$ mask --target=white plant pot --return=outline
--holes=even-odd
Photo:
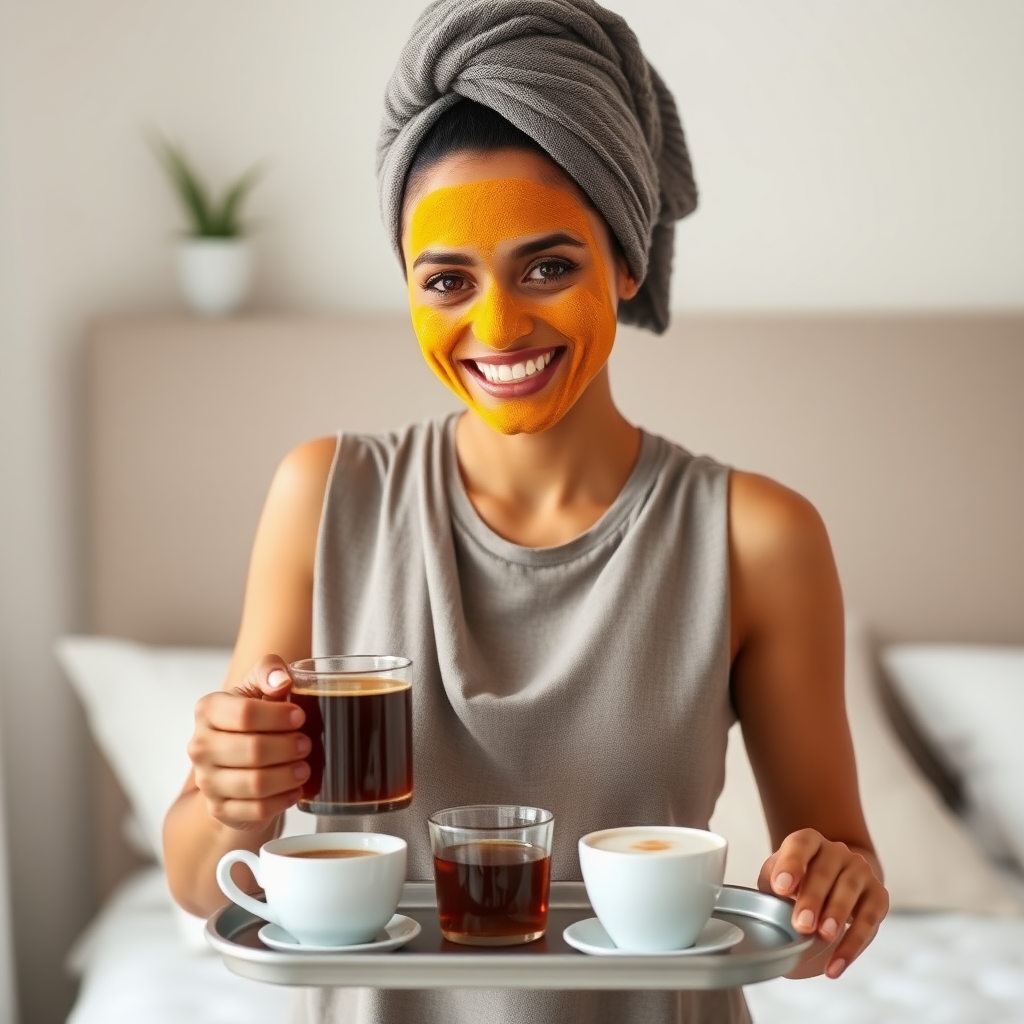
[[[251,280],[252,263],[251,246],[247,240],[240,238],[189,238],[180,243],[178,249],[178,269],[181,292],[185,302],[190,310],[204,316],[217,316],[229,314],[241,307],[247,298]]]

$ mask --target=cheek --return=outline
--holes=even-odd
[[[426,349],[435,349],[441,345],[448,331],[448,325],[445,318],[439,316],[433,311],[421,307],[412,311],[412,320],[414,329],[421,346]]]
[[[599,328],[601,321],[601,303],[588,293],[576,293],[544,308],[544,319],[559,333],[571,339],[583,341],[592,338]]]
[[[426,305],[418,304],[410,291],[411,320],[421,348],[424,352],[437,355],[446,355],[454,348],[465,317],[455,317]]]
[[[583,343],[583,350],[577,354],[577,358],[585,358],[592,350],[595,356],[604,351],[614,337],[616,325],[615,313],[602,277],[596,275],[583,287],[575,289],[559,301],[547,305],[544,310],[544,319],[558,332],[569,338]]]

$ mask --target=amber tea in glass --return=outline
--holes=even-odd
[[[472,945],[510,945],[531,942],[543,936],[546,928],[549,897],[553,815],[537,808],[502,805],[479,805],[439,811],[429,817],[438,910],[442,935],[451,942]]]

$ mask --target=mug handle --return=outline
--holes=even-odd
[[[280,926],[280,921],[267,904],[256,899],[239,888],[231,876],[231,868],[236,863],[245,863],[255,876],[258,884],[262,884],[260,877],[260,859],[258,855],[246,849],[236,849],[225,854],[218,863],[216,870],[216,880],[223,893],[232,901],[255,916]]]

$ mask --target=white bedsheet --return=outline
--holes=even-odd
[[[1024,1024],[1024,919],[961,914],[895,913],[887,917],[873,943],[837,982],[820,977],[796,981],[777,979],[745,990],[755,1024],[986,1024]]]
[[[212,950],[198,952],[186,950],[174,918],[162,870],[154,867],[137,873],[119,889],[71,952],[68,968],[83,977],[80,994],[66,1024],[287,1024],[293,992],[288,988],[255,982],[236,976],[227,969]]]
[[[779,979],[746,989],[754,1024],[1024,1024],[1024,918],[1004,919],[958,914],[892,914],[884,924],[874,944],[837,983],[818,978],[795,982]],[[155,868],[137,874],[120,889],[73,951],[70,966],[84,977],[80,995],[67,1024],[287,1024],[292,992],[285,988],[248,981],[231,974],[214,954],[187,952],[180,941],[161,871]]]

